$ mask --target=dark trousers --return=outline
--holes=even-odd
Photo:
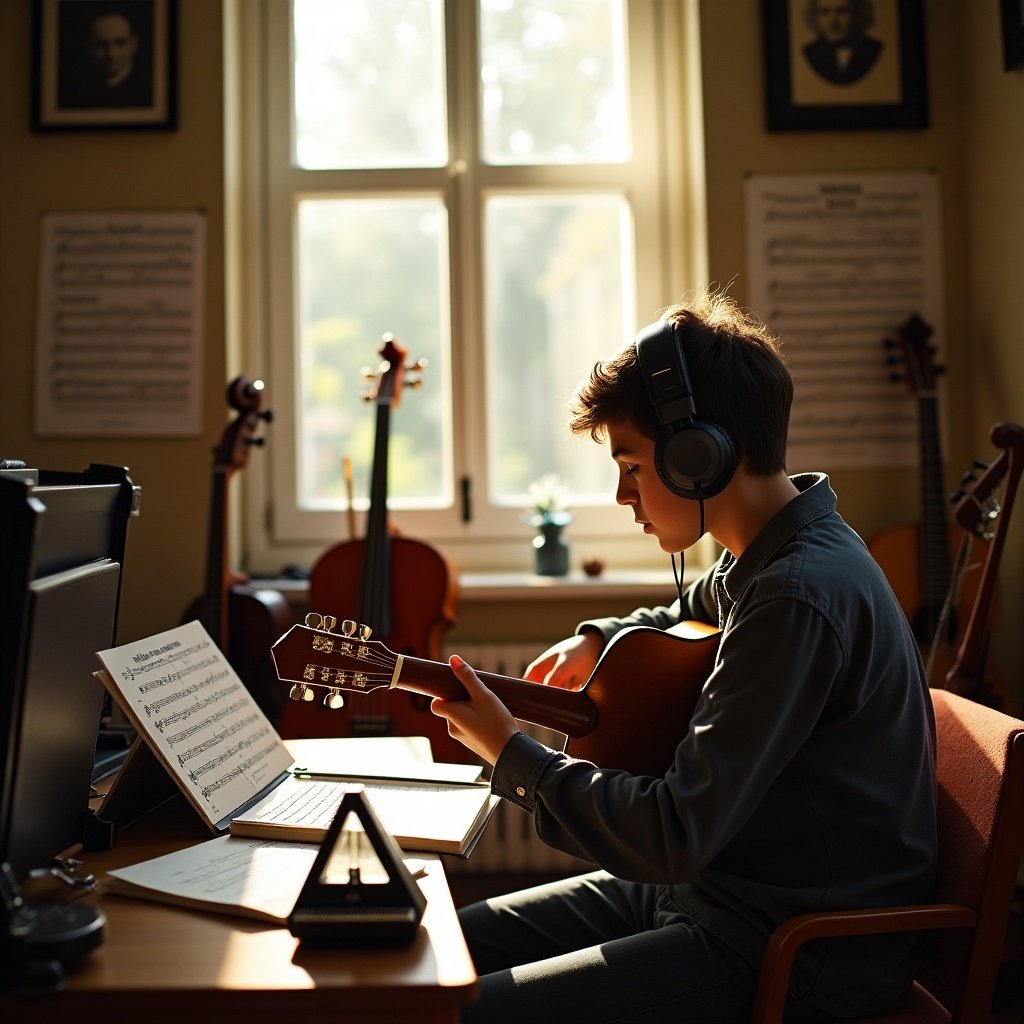
[[[480,999],[463,1010],[463,1024],[542,1024],[547,1021],[587,1024],[689,1022],[696,1024],[738,1024],[749,1021],[757,982],[755,969],[704,930],[672,910],[658,907],[657,886],[625,882],[600,871],[477,903],[460,910],[460,920],[479,976]],[[796,1000],[787,1015],[787,1021],[820,1022],[831,1018]]]

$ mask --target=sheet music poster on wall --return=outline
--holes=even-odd
[[[35,432],[41,436],[198,436],[201,431],[201,387],[205,217],[200,211],[172,212],[47,213],[41,220],[35,387]]]
[[[941,246],[937,174],[931,172],[752,175],[746,181],[746,205],[749,305],[782,339],[784,355],[793,373],[796,387],[790,434],[789,471],[916,466],[918,459],[917,405],[906,384],[891,381],[884,344],[914,312],[935,330],[930,341],[940,349],[944,348]]]

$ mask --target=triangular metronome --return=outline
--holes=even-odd
[[[426,904],[425,897],[404,862],[401,849],[381,824],[361,786],[354,786],[344,795],[288,920],[291,933],[302,941],[320,945],[406,945],[414,941]]]

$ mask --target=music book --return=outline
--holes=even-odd
[[[311,741],[304,741],[298,761],[201,624],[193,621],[145,639],[96,653],[103,668],[96,673],[140,736],[212,832],[299,842],[319,842],[326,834],[346,789],[359,783],[382,823],[403,849],[469,856],[498,801],[475,766],[426,763],[404,758],[390,767],[380,759],[367,759],[364,772],[354,759],[325,753],[342,740],[324,740],[322,767]]]

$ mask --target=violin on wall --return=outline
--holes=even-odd
[[[379,354],[382,359],[375,386],[367,396],[375,404],[376,418],[370,501],[364,538],[339,543],[325,551],[311,567],[308,605],[340,619],[359,619],[375,637],[400,654],[438,660],[443,635],[455,622],[459,594],[456,569],[448,557],[427,543],[400,535],[389,525],[387,505],[388,457],[391,413],[398,406],[404,388],[420,382],[406,379],[408,350],[391,334],[385,334]],[[447,733],[447,723],[429,712],[430,698],[420,693],[380,690],[352,703],[337,699],[289,701],[283,711],[279,731],[284,738],[316,736],[427,736],[434,756],[437,761],[466,762],[473,756]],[[410,369],[420,371],[424,366],[419,362]]]
[[[270,649],[275,640],[295,622],[285,598],[277,591],[251,587],[246,576],[230,571],[228,558],[229,486],[232,476],[247,464],[251,447],[265,444],[265,438],[256,434],[260,424],[272,419],[272,412],[261,408],[264,382],[240,375],[229,383],[226,395],[228,404],[238,415],[227,427],[214,451],[210,495],[209,519],[204,592],[187,607],[182,621],[199,620],[231,664],[268,718],[276,724],[287,701],[282,698]]]

